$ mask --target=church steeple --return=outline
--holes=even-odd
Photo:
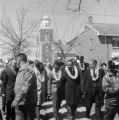
[[[40,26],[41,30],[42,28],[46,28],[50,27],[51,20],[46,14],[45,16],[41,18],[41,22]]]
[[[53,29],[54,28],[50,27],[51,19],[47,16],[45,14],[45,16],[41,18],[40,31],[39,29],[40,34],[39,47],[39,51],[40,61],[44,62],[48,61],[46,62],[52,63],[52,52],[51,48],[52,50],[53,35]]]

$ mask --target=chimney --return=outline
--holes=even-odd
[[[93,24],[93,17],[92,16],[88,16],[88,22],[89,24]]]

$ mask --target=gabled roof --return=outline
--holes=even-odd
[[[86,24],[86,26],[93,30],[97,32],[98,35],[102,35],[115,36],[119,36],[119,24],[112,24],[98,23],[95,23],[91,24]]]
[[[89,23],[85,24],[84,23],[82,31],[79,35],[72,39],[73,40],[68,41],[66,45],[69,46],[73,45],[71,44],[76,44],[77,38],[78,38],[84,33],[88,30],[91,29],[97,33],[97,35],[102,35],[106,36],[104,35],[109,36],[119,36],[119,24],[111,24],[99,23],[87,24]]]

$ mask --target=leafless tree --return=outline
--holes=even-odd
[[[68,29],[71,24],[72,21],[71,20],[64,31],[63,36],[62,38],[59,38],[58,34],[58,30],[56,22],[55,14],[54,13],[54,9],[60,0],[56,0],[56,1],[53,6],[52,8],[53,18],[54,16],[55,29],[57,37],[57,41],[58,40],[56,44],[55,42],[55,44],[60,51],[62,55],[63,58],[66,58],[67,54],[74,48],[76,47],[76,44],[75,43],[77,39],[77,34],[79,31],[80,30],[76,31],[76,36],[75,34],[74,38],[70,38],[69,43],[71,44],[64,44],[67,42],[64,40],[64,36],[65,36]],[[85,11],[85,7],[84,9],[83,6],[84,2],[87,2],[87,0],[66,0],[67,2],[67,9],[73,12],[79,12],[79,16],[81,11]],[[102,0],[94,0],[94,2],[96,1],[98,3],[102,2],[100,1]],[[73,26],[72,28],[72,32],[71,35],[73,32]],[[76,5],[76,6],[72,4],[75,3]],[[113,1],[113,0],[112,1],[114,2],[115,1],[117,0],[115,0]]]
[[[73,19],[75,19],[74,15],[67,25],[63,33],[62,37],[59,38],[58,32],[58,28],[57,23],[54,12],[56,10],[54,10],[57,4],[60,0],[56,0],[56,1],[53,6],[52,8],[52,12],[54,21],[56,34],[57,38],[57,43],[55,40],[54,44],[55,46],[58,50],[63,58],[64,60],[66,58],[68,53],[74,48],[75,48],[76,44],[75,43],[77,39],[77,32],[78,32],[79,32],[79,30],[78,28],[78,31],[77,31],[76,30],[76,35],[74,36],[73,37],[75,38],[72,38],[72,34],[74,29],[73,30],[75,20]],[[65,36],[69,28],[69,26],[71,26],[72,24],[71,37],[69,41],[71,41],[70,44],[66,44],[67,39],[66,41]]]
[[[21,52],[28,52],[29,50],[30,45],[31,47],[31,39],[35,38],[34,37],[33,34],[34,30],[36,27],[38,23],[38,22],[34,21],[36,22],[29,22],[29,18],[28,15],[29,11],[23,7],[23,8],[18,11],[15,15],[16,15],[16,19],[15,20],[17,21],[15,21],[11,19],[6,15],[2,21],[1,19],[1,27],[2,29],[0,31],[1,36],[0,39],[1,43],[0,46],[3,50],[4,48],[4,54],[8,54],[12,53],[15,58],[17,54]]]

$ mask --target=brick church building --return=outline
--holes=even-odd
[[[75,55],[79,54],[80,55],[84,55],[85,59],[87,62],[91,59],[97,59],[99,63],[106,62],[112,58],[112,57],[117,56],[119,57],[119,24],[111,24],[99,23],[95,23],[91,22],[91,23],[86,24],[83,26],[83,30],[80,35],[76,37],[76,38],[66,44],[70,46],[73,42],[75,47],[70,51],[70,53],[74,53]]]

